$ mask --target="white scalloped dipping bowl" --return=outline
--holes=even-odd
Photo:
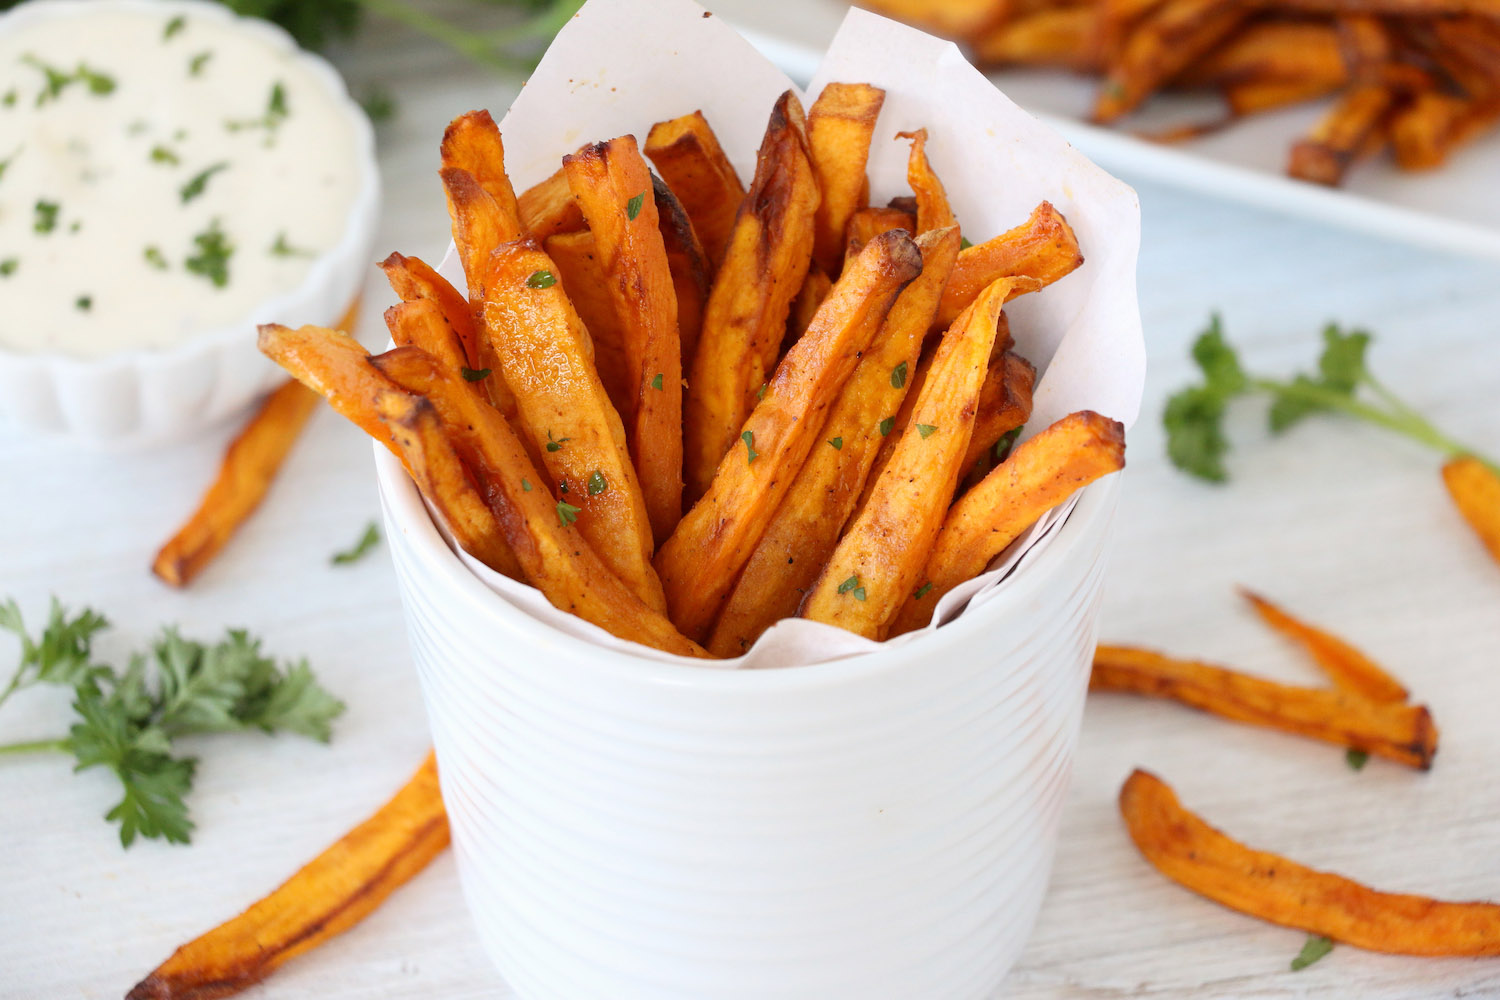
[[[315,260],[298,286],[253,308],[241,321],[196,333],[172,348],[124,352],[97,359],[83,359],[54,354],[28,354],[0,349],[0,418],[32,431],[49,432],[86,447],[123,449],[161,445],[242,413],[253,400],[284,380],[285,374],[256,351],[256,324],[273,321],[334,325],[350,309],[361,289],[370,264],[380,206],[380,185],[373,131],[366,115],[349,95],[341,77],[324,59],[301,50],[285,31],[263,20],[233,15],[224,5],[196,0],[34,0],[0,16],[0,34],[46,18],[81,18],[100,10],[139,10],[161,17],[174,12],[236,25],[238,31],[256,34],[272,48],[292,54],[349,117],[356,143],[358,186],[341,239]]]

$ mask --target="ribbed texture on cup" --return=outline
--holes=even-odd
[[[1059,538],[1008,584],[1008,593],[920,641],[834,666],[734,674],[695,668],[639,670],[517,613],[487,618],[430,556],[431,532],[407,531],[390,513],[414,509],[386,496],[388,524],[411,640],[428,708],[465,892],[482,940],[513,988],[526,1000],[691,1000],[989,998],[1028,936],[1044,890],[1087,685],[1115,486],[1107,481],[1082,502]],[[382,478],[383,494],[410,486]]]

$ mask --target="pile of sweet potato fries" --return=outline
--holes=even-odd
[[[1481,0],[861,0],[863,5],[966,42],[978,62],[991,65],[1060,67],[1103,78],[1092,114],[1099,123],[1116,123],[1163,89],[1219,91],[1227,109],[1223,120],[1176,129],[1159,137],[1187,137],[1244,116],[1331,96],[1334,104],[1312,130],[1293,145],[1287,166],[1290,176],[1329,185],[1339,185],[1352,163],[1388,148],[1401,169],[1420,170],[1441,166],[1454,151],[1500,122],[1500,8]]]

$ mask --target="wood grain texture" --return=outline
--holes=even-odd
[[[1143,418],[1132,434],[1116,551],[1104,612],[1104,636],[1217,660],[1290,682],[1313,683],[1317,672],[1241,605],[1233,586],[1250,585],[1354,642],[1400,676],[1443,726],[1444,752],[1425,776],[1375,760],[1356,775],[1338,750],[1226,724],[1174,706],[1113,697],[1089,705],[1050,893],[1034,937],[1004,989],[1007,1000],[1398,1000],[1500,996],[1500,963],[1374,956],[1345,946],[1300,974],[1286,969],[1304,936],[1230,913],[1167,882],[1136,854],[1118,820],[1115,795],[1134,766],[1152,768],[1213,821],[1250,842],[1393,890],[1500,900],[1500,799],[1494,792],[1500,749],[1493,708],[1500,695],[1500,573],[1447,502],[1434,457],[1372,430],[1317,419],[1268,444],[1255,406],[1235,410],[1230,486],[1215,489],[1166,468],[1157,418],[1165,395],[1191,377],[1186,346],[1215,307],[1255,368],[1284,373],[1312,362],[1318,328],[1329,317],[1377,331],[1372,363],[1416,406],[1463,439],[1500,441],[1500,296],[1493,269],[1141,184],[1147,227],[1140,283],[1152,364]],[[100,650],[121,653],[166,620],[205,637],[237,624],[259,632],[277,655],[307,655],[329,687],[350,703],[329,747],[250,734],[205,743],[192,808],[199,827],[189,848],[140,843],[125,853],[102,817],[114,791],[102,773],[73,776],[64,758],[0,763],[0,794],[9,805],[0,827],[0,995],[10,1000],[118,997],[175,947],[249,905],[386,799],[429,743],[388,557],[380,550],[351,568],[326,565],[378,511],[367,439],[342,421],[320,412],[240,539],[183,595],[159,586],[141,568],[214,467],[234,428],[228,425],[174,450],[126,456],[83,455],[0,429],[0,506],[0,595],[14,594],[34,620],[51,594],[101,608],[118,624]],[[509,1000],[469,926],[449,855],[351,932],[285,967],[253,993],[254,1000]],[[438,259],[447,239],[443,197],[433,178],[437,131],[454,115],[472,107],[504,108],[520,82],[489,79],[435,46],[374,21],[356,46],[337,54],[357,94],[376,79],[399,91],[400,115],[380,133],[387,202],[378,247]],[[67,724],[68,708],[60,692],[28,691],[0,711],[0,741],[49,736]],[[362,330],[366,344],[384,343],[379,313],[393,299],[373,267]]]

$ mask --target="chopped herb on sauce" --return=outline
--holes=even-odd
[[[279,232],[276,240],[270,249],[271,255],[279,257],[312,257],[316,256],[315,252],[291,245],[287,240],[285,232]],[[489,369],[485,369],[486,375]]]
[[[0,260],[0,277],[8,277],[15,273],[19,267],[19,263],[18,259],[13,257]]]
[[[189,61],[188,66],[189,74],[194,77],[200,76],[204,68],[213,55],[213,52],[208,50],[195,54]]]
[[[171,39],[181,32],[186,26],[186,17],[178,15],[168,21],[163,30],[163,41],[167,41]]]
[[[181,201],[185,204],[200,196],[205,192],[208,183],[212,176],[221,171],[228,169],[229,163],[221,161],[206,168],[190,179],[180,190]]]
[[[80,311],[87,312],[91,310],[92,306],[92,297],[87,295],[77,297],[75,301],[75,307]]]
[[[154,163],[171,165],[175,166],[180,164],[180,158],[171,150],[165,146],[157,145],[150,151],[150,160]]]
[[[143,252],[143,256],[146,262],[152,267],[158,270],[167,270],[169,265],[161,250],[155,246],[147,246]]]
[[[83,62],[70,74],[42,61],[32,54],[26,54],[21,61],[44,74],[44,85],[36,100],[36,106],[40,107],[51,101],[58,100],[70,85],[83,82],[91,94],[98,96],[106,96],[114,91],[116,84],[113,77],[90,68]]]
[[[57,203],[43,200],[38,200],[35,205],[34,231],[40,234],[51,233],[56,227],[61,206]]]
[[[194,237],[195,253],[184,261],[184,267],[188,272],[199,275],[209,280],[215,287],[222,288],[227,286],[229,279],[228,264],[234,248],[220,228],[219,221],[214,219],[208,229]]]

